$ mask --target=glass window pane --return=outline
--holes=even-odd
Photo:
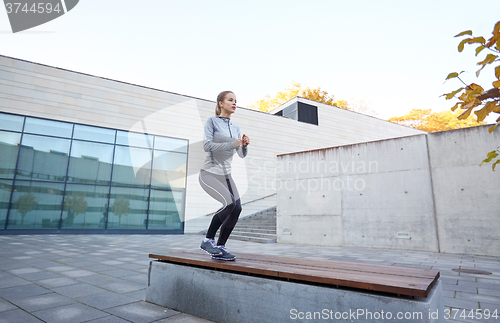
[[[157,149],[173,151],[184,153],[188,153],[188,140],[178,139],[165,137],[155,136],[155,147],[154,145],[155,150]]]
[[[21,140],[21,134],[12,132],[0,131],[0,178],[4,178],[13,179],[16,165],[19,148],[20,138]]]
[[[115,152],[112,179],[112,185],[127,186],[144,187],[150,185],[151,155],[151,151],[147,149],[129,147],[119,146],[115,146]]]
[[[149,189],[144,189],[128,188],[112,187],[108,220],[108,229],[146,229],[146,225]]]
[[[70,162],[68,174],[68,182],[95,184],[109,185],[111,174],[111,167],[113,155],[113,145],[95,143],[91,142],[86,142],[74,140],[72,145]]]
[[[73,124],[63,122],[33,118],[27,117],[24,132],[29,133],[34,133],[55,136],[60,137],[71,138],[73,126]]]
[[[61,215],[62,197],[65,184],[24,181],[16,181],[8,223],[7,229],[57,229],[59,225]]]
[[[148,229],[155,230],[182,230],[183,226],[182,223],[184,220],[184,191],[173,191],[151,190]]]
[[[71,140],[31,135],[23,135],[17,174],[17,179],[30,179],[48,181],[65,181],[68,160],[68,154]]]
[[[185,188],[186,168],[187,154],[161,151],[155,151],[154,154],[153,166],[152,187],[157,188]]]
[[[75,125],[73,139],[80,139],[94,141],[114,144],[116,131],[115,130],[96,127],[81,125]]]
[[[0,180],[0,230],[3,230],[5,227],[6,218],[9,206],[10,194],[11,196],[12,188],[12,181],[10,180]]]
[[[17,131],[21,132],[23,127],[24,117],[20,116],[13,115],[0,113],[0,129],[6,130]]]
[[[66,195],[65,197],[61,228],[66,229],[70,228],[87,229],[105,229],[105,219],[107,210],[109,191],[109,187],[101,186],[88,185],[68,184],[66,188]]]
[[[117,131],[116,144],[122,145],[140,147],[153,149],[153,136],[148,135],[143,133],[128,132],[122,131]]]

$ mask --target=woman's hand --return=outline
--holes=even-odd
[[[250,144],[250,140],[248,136],[247,137],[245,133],[242,138],[242,142],[243,146],[248,146]]]
[[[244,142],[240,139],[236,139],[234,142],[235,149],[236,148],[242,147],[243,143]]]

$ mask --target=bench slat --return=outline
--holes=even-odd
[[[285,264],[295,266],[304,266],[314,268],[335,269],[353,271],[399,275],[407,277],[434,278],[439,275],[439,271],[431,270],[419,269],[404,267],[399,267],[379,265],[344,262],[319,259],[303,258],[295,258],[279,256],[262,256],[251,254],[238,253],[238,260],[242,259],[266,263],[274,263]]]
[[[214,260],[201,253],[181,252],[171,252],[167,255],[159,255],[149,254],[150,258],[178,263],[232,271],[236,272],[254,274],[271,277],[290,279],[301,281],[356,288],[374,291],[391,293],[411,296],[426,297],[439,277],[439,272],[437,271],[400,267],[361,264],[315,259],[304,259],[287,257],[263,256],[248,254],[239,254],[237,261],[233,262]]]

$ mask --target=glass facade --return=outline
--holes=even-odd
[[[183,233],[188,140],[89,126],[10,114],[0,113],[0,234],[25,233]]]

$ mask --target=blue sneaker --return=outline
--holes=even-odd
[[[212,239],[210,239],[205,241],[205,240],[201,243],[200,250],[204,251],[210,255],[213,256],[222,256],[223,254],[222,250],[218,248],[217,247],[215,241]]]
[[[212,255],[212,259],[223,260],[230,261],[234,261],[236,258],[237,257],[228,252],[224,245],[220,245],[222,246],[217,246],[218,249],[222,251],[222,255]]]

